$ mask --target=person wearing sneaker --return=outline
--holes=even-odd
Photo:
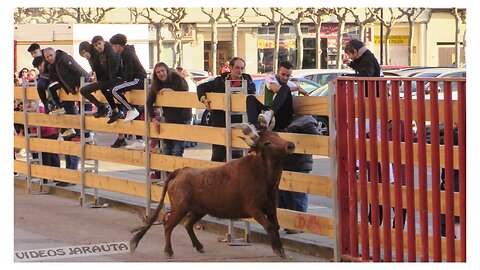
[[[265,92],[264,101],[265,105],[258,101],[255,96],[247,96],[246,103],[248,122],[248,124],[242,126],[242,131],[248,133],[249,130],[248,125],[251,129],[255,127],[261,127],[265,128],[273,126],[273,130],[283,130],[290,124],[293,118],[293,101],[291,93],[293,91],[298,91],[303,95],[308,96],[308,93],[298,85],[289,80],[292,74],[293,64],[288,61],[283,61],[280,63],[276,74],[269,74],[265,79]]]
[[[152,82],[146,104],[148,114],[154,124],[158,127],[157,132],[160,132],[160,123],[155,114],[154,105],[158,96],[163,99],[163,94],[167,91],[179,91],[188,92],[188,82],[179,73],[174,70],[169,68],[167,64],[161,62],[156,64],[153,71]],[[183,124],[189,124],[192,117],[191,110],[190,108],[185,108],[163,107],[163,114],[164,122],[168,123]],[[179,156],[183,156],[185,146],[185,142],[177,140],[163,139],[163,144],[162,153],[168,155]]]
[[[113,82],[115,84],[119,75],[120,55],[115,52],[111,44],[105,41],[102,36],[97,35],[92,38],[91,44],[87,41],[80,43],[79,48],[80,55],[88,60],[90,66],[95,74],[96,82],[84,86],[80,89],[80,93],[97,107],[97,111],[92,115],[96,118],[102,117],[107,115],[110,109],[104,104],[98,101],[92,93],[93,93],[100,89],[110,106],[115,106],[115,102],[112,93],[108,90]]]
[[[120,78],[113,80],[113,86],[110,88],[114,98],[118,100],[127,109],[127,113],[124,122],[128,122],[133,120],[139,116],[140,114],[137,109],[132,106],[126,99],[124,95],[125,92],[135,89],[142,90],[144,89],[144,81],[146,77],[146,72],[137,56],[133,45],[127,45],[127,39],[125,35],[121,34],[116,34],[109,39],[110,43],[112,44],[113,50],[120,55],[120,66],[119,70]],[[121,117],[123,113],[120,112],[114,104],[112,108],[112,115],[107,123],[111,124]]]
[[[212,111],[211,117],[212,121],[212,126],[225,128],[226,124],[225,111],[221,110],[211,110],[210,104],[211,102],[206,96],[206,92],[225,93],[225,80],[247,80],[247,93],[254,95],[256,92],[256,88],[250,75],[245,73],[244,74],[245,66],[245,61],[239,57],[233,57],[229,62],[230,72],[223,73],[214,79],[214,80],[203,83],[197,86],[197,94],[199,101],[205,105],[207,109]],[[212,145],[212,155],[211,160],[216,161],[225,162],[226,158],[226,150],[225,146],[219,145]],[[241,115],[233,115],[231,121],[233,123],[241,123]],[[242,151],[232,151],[233,158],[238,158],[242,156]]]

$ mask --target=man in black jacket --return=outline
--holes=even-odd
[[[86,42],[82,42],[79,47],[80,55],[88,60],[90,65],[96,76],[97,82],[84,86],[80,91],[83,96],[97,107],[97,111],[93,114],[95,118],[101,117],[107,115],[109,109],[105,105],[99,102],[92,93],[100,89],[111,107],[115,103],[113,95],[105,86],[109,86],[109,81],[116,80],[119,75],[120,56],[114,51],[111,45],[100,36],[95,36],[92,40],[92,44]]]
[[[360,77],[381,77],[382,75],[380,66],[377,60],[374,55],[370,50],[366,48],[363,42],[359,40],[353,39],[348,42],[345,46],[344,50],[347,57],[343,58],[343,63],[355,70],[355,76]],[[368,88],[365,82],[365,96],[368,97]],[[379,88],[377,83],[376,97],[379,97]]]
[[[250,75],[245,73],[244,74],[245,62],[241,57],[234,57],[229,61],[230,71],[223,73],[212,81],[206,82],[197,86],[197,93],[199,101],[203,103],[209,111],[212,111],[211,120],[212,118],[212,126],[217,127],[226,127],[225,111],[221,110],[212,110],[210,105],[211,101],[206,96],[206,92],[225,93],[225,80],[247,80],[247,94],[255,94],[255,85]],[[219,145],[212,145],[212,161],[217,161],[224,162],[226,157],[226,150],[225,146]],[[232,123],[241,123],[241,116],[235,115],[237,116],[232,116]],[[240,153],[235,152],[233,156],[235,158],[241,157]]]
[[[307,212],[308,202],[308,194],[300,192],[280,190],[279,197],[279,208],[287,209],[302,212]],[[289,171],[308,173],[313,169],[313,156],[310,154],[294,154],[287,156],[283,163],[283,169]],[[317,127],[317,120],[310,115],[306,115],[302,116],[294,116],[294,117],[291,123],[285,130],[286,132],[291,133],[308,134],[319,135]],[[300,231],[285,229],[286,234],[300,233]]]
[[[125,35],[121,34],[116,34],[109,39],[110,43],[112,44],[113,50],[120,55],[120,66],[119,73],[120,77],[114,80],[112,88],[108,85],[115,99],[116,99],[128,110],[124,122],[128,122],[134,119],[140,115],[137,109],[132,106],[126,99],[124,95],[125,92],[135,89],[144,89],[144,81],[146,77],[146,72],[137,56],[133,45],[127,45],[127,39]],[[116,105],[110,104],[112,106],[112,115],[107,123],[110,124],[114,122],[122,116],[123,116],[123,112],[119,111]]]
[[[46,94],[48,86],[50,83],[48,72],[46,64],[44,64],[45,60],[44,61],[43,51],[38,43],[32,43],[27,50],[31,55],[33,59],[32,65],[39,70],[39,75],[37,79],[37,92],[41,101],[44,105],[44,113],[49,115],[50,109],[48,99]]]

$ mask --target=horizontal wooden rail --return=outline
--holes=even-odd
[[[176,107],[185,108],[194,108],[205,109],[204,105],[198,101],[198,97],[196,93],[188,92],[166,92],[162,95],[157,95],[156,106]],[[328,116],[328,107],[329,109],[328,97],[303,97],[293,96],[294,113],[301,115],[307,114]],[[231,100],[231,108],[233,112],[246,112],[245,104],[246,98],[246,94],[233,94]],[[211,105],[213,109],[224,110],[226,106],[225,98],[225,94],[219,93],[207,93],[207,97],[212,101]],[[126,98],[131,104],[138,105],[144,105],[144,90],[132,90],[124,94]],[[71,101],[80,101],[82,96],[78,93],[74,95],[68,94],[61,90],[59,96],[60,100]],[[27,87],[27,99],[32,100],[39,100],[38,94],[35,87]],[[22,87],[14,87],[14,98],[22,99],[23,95]],[[101,102],[108,103],[99,90],[93,95]],[[263,103],[263,96],[259,95],[256,98]]]
[[[417,232],[415,238],[416,240],[416,248],[415,248],[417,256],[421,256],[421,247],[420,249],[421,241],[421,235]],[[445,259],[447,258],[447,242],[445,237],[441,237],[442,254],[442,258]],[[455,240],[455,253],[456,261],[461,261],[460,254],[460,240]],[[428,251],[429,257],[433,257],[433,238],[430,234],[428,237]],[[403,240],[404,252],[408,251],[408,232],[403,230]],[[395,246],[396,241],[395,234],[395,229],[391,229],[391,244],[392,250],[395,250],[396,244]],[[384,247],[384,231],[383,227],[379,227],[380,243],[380,247]],[[358,224],[358,230],[359,234],[358,237],[358,242],[361,243],[362,239],[362,235],[361,224]],[[369,239],[372,239],[372,226],[369,225]]]

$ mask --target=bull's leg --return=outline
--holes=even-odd
[[[193,245],[196,249],[197,251],[202,253],[204,252],[203,247],[203,246],[196,236],[193,228],[194,224],[203,218],[205,214],[201,214],[190,212],[187,218],[185,223],[185,227],[191,240]]]
[[[286,258],[285,253],[280,240],[278,232],[278,224],[275,231],[275,225],[273,224],[267,219],[265,214],[260,210],[256,210],[250,215],[260,224],[261,224],[268,234],[270,238],[271,242],[272,250],[273,248],[274,253],[284,259]]]
[[[284,252],[283,246],[280,239],[279,232],[280,227],[278,221],[277,213],[275,207],[274,211],[270,212],[267,212],[267,216],[266,214],[268,220],[272,225],[273,228],[272,229],[275,235],[279,242],[279,249],[283,254]]]
[[[171,243],[171,235],[174,228],[185,216],[188,212],[188,210],[183,208],[174,208],[172,205],[172,209],[170,213],[169,219],[166,221],[164,230],[165,234],[165,247],[164,252],[168,257],[172,257],[173,255],[173,251]]]

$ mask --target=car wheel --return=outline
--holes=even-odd
[[[211,112],[207,110],[205,110],[202,116],[201,123],[201,125],[210,126],[212,125],[211,118]]]
[[[321,117],[316,117],[316,118],[318,122],[317,126],[317,130],[319,134],[319,135],[328,136],[329,134],[329,121],[327,117],[325,117],[319,116]]]

